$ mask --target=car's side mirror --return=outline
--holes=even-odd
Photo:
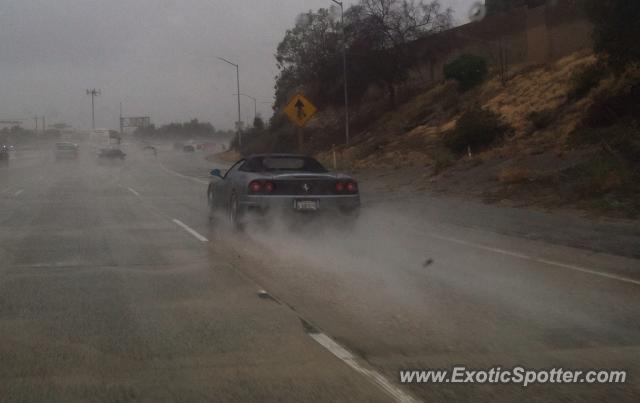
[[[209,173],[213,176],[218,177],[222,179],[223,178],[220,170],[218,169],[214,169]]]

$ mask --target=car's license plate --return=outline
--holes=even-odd
[[[294,203],[294,209],[297,210],[310,211],[314,211],[319,209],[319,201],[315,200],[295,200]]]

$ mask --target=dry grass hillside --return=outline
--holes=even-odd
[[[496,76],[473,90],[461,93],[454,82],[442,83],[409,100],[393,110],[380,115],[354,136],[351,147],[336,147],[338,168],[354,170],[362,176],[382,175],[393,183],[392,177],[413,177],[409,188],[454,194],[514,205],[574,209],[613,216],[636,217],[640,211],[638,188],[628,189],[622,174],[594,160],[599,152],[599,146],[579,144],[571,140],[594,100],[611,85],[612,78],[607,78],[583,97],[574,100],[569,96],[574,82],[572,78],[576,72],[595,63],[595,56],[586,52],[571,55],[550,65],[524,67],[513,71],[505,84]],[[448,150],[443,139],[453,131],[460,116],[475,105],[496,113],[503,124],[509,128],[502,140],[487,148],[455,154]],[[326,111],[319,114],[309,129],[309,133],[336,131],[336,111]],[[333,162],[333,152],[324,150],[316,155],[330,166]],[[401,190],[403,181],[397,181],[398,186],[386,186],[387,190]]]
[[[443,152],[441,138],[443,134],[452,130],[463,111],[474,104],[478,104],[499,114],[502,120],[514,129],[503,144],[484,153],[480,157],[510,152],[526,154],[557,147],[562,150],[567,136],[576,126],[588,100],[566,107],[571,75],[577,68],[594,62],[595,58],[589,54],[574,54],[550,66],[538,67],[529,67],[513,72],[512,78],[504,86],[497,76],[477,89],[464,93],[457,92],[455,82],[446,82],[439,85],[381,116],[365,131],[355,136],[352,147],[339,149],[342,159],[352,164],[354,168],[387,167],[434,167]],[[543,130],[535,131],[530,118],[531,112],[553,111],[553,123]],[[333,117],[326,117],[319,114],[315,121],[332,121]],[[321,158],[328,155],[320,153]],[[330,111],[326,114],[335,114]]]

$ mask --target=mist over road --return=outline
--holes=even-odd
[[[0,401],[121,401],[265,401],[275,397],[288,401],[345,401],[360,400],[385,401],[389,398],[332,356],[305,334],[298,318],[287,308],[257,296],[257,287],[232,269],[228,262],[211,253],[206,245],[171,220],[176,219],[194,226],[206,225],[206,215],[201,205],[204,192],[190,182],[163,172],[158,164],[132,152],[123,164],[98,166],[89,146],[81,144],[82,160],[53,162],[51,150],[31,151],[41,158],[16,163],[0,171],[0,386]]]
[[[398,400],[316,342],[310,335],[323,333],[355,355],[357,361],[380,374],[406,395],[427,401],[489,400],[494,401],[637,401],[640,397],[640,383],[635,375],[640,369],[640,262],[630,253],[639,238],[632,228],[591,229],[586,237],[602,246],[585,250],[563,240],[519,236],[520,229],[502,230],[511,221],[463,224],[470,211],[452,213],[453,204],[433,202],[429,204],[370,197],[363,186],[364,212],[353,231],[331,228],[249,228],[243,233],[232,233],[219,221],[207,222],[206,188],[208,169],[224,165],[205,161],[200,153],[188,154],[160,147],[157,158],[142,152],[137,144],[127,144],[127,159],[121,164],[98,164],[87,145],[81,145],[81,160],[54,162],[46,146],[23,151],[0,176],[0,401],[389,401]],[[399,369],[448,368],[457,363],[477,368],[521,365],[534,368],[625,368],[631,373],[628,383],[619,385],[536,385],[525,388],[514,385],[398,385]],[[557,231],[586,233],[578,226]],[[274,298],[260,298],[259,289],[267,292]],[[618,250],[606,244],[626,245]]]

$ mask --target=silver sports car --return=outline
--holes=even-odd
[[[217,169],[210,171],[213,178],[208,188],[208,198],[212,219],[216,211],[221,212],[236,226],[240,227],[251,216],[264,217],[277,212],[292,215],[316,216],[325,213],[331,214],[347,221],[357,216],[360,205],[360,197],[357,182],[348,175],[330,172],[314,159],[306,156],[287,154],[262,154],[250,156],[235,163],[224,175]]]

